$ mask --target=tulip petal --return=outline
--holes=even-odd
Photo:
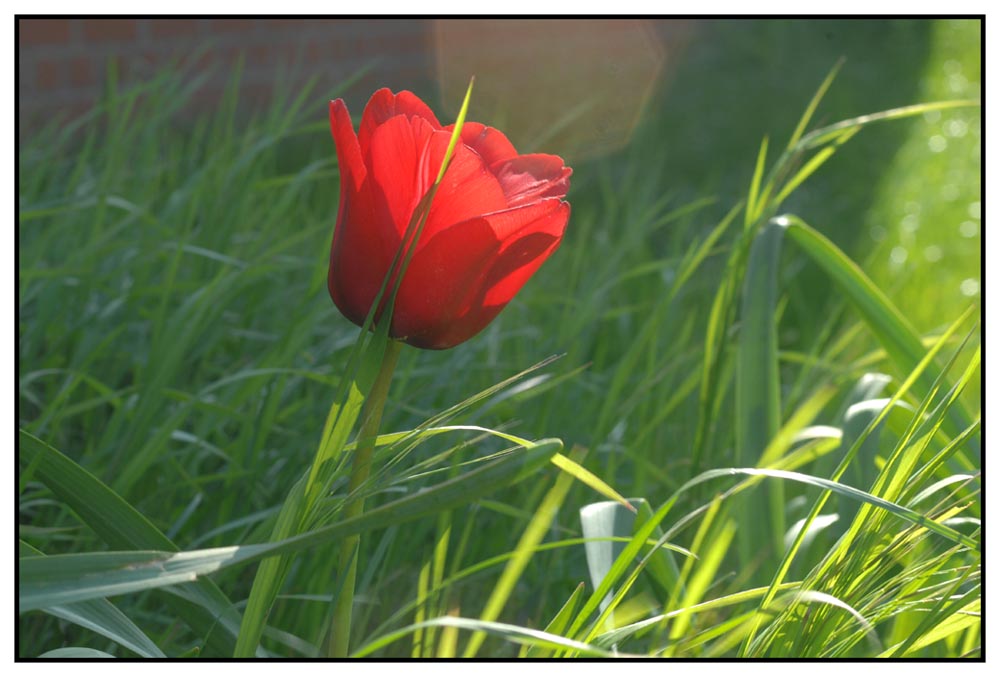
[[[451,347],[472,336],[455,336],[456,318],[466,312],[479,286],[476,282],[483,277],[500,246],[490,225],[484,219],[475,219],[450,228],[434,237],[415,255],[403,278],[396,301],[392,324],[392,336],[418,347],[440,349]]]
[[[414,259],[413,275],[408,271],[402,287],[408,287],[405,297],[401,288],[393,323],[394,335],[417,347],[443,349],[462,343],[478,333],[494,319],[560,243],[570,211],[568,203],[549,199],[543,203],[483,216],[454,226],[438,234]],[[497,233],[506,233],[507,240],[501,242]],[[409,312],[419,307],[420,313]]]
[[[489,167],[517,156],[517,151],[504,134],[497,129],[475,122],[465,122],[462,129],[462,142],[482,157],[485,164]],[[453,130],[454,125],[449,125],[444,129],[449,132]]]
[[[343,314],[356,324],[362,325],[387,272],[398,245],[394,233],[386,233],[389,229],[379,217],[369,188],[371,182],[365,182],[359,191],[343,198],[331,250],[328,287],[332,299]]]
[[[505,254],[495,258],[494,262],[486,271],[481,273],[476,286],[478,292],[467,301],[465,311],[437,327],[433,344],[421,347],[448,348],[463,342],[476,335],[492,322],[525,283],[559,245],[559,239],[545,233],[532,233],[520,239],[507,249]]]
[[[483,216],[490,224],[494,231],[496,238],[502,242],[508,242],[534,229],[549,227],[546,231],[560,238],[566,223],[559,224],[557,219],[550,220],[542,218],[550,216],[551,212],[559,210],[568,204],[556,199],[546,199],[530,204],[497,211]]]
[[[394,223],[398,238],[402,239],[418,202],[432,186],[444,157],[451,135],[444,131],[435,131],[426,120],[398,115],[383,123],[372,135],[365,159],[376,185],[373,189],[384,198],[378,201],[385,206],[386,217]],[[503,191],[493,174],[487,169],[481,157],[463,145],[458,145],[455,150],[451,163],[434,198],[418,249],[437,233],[447,228],[482,214],[506,209],[507,204]]]
[[[362,157],[358,140],[353,128],[352,122],[347,108],[342,98],[329,102],[329,113],[332,135],[335,143],[338,159],[338,166],[342,179],[346,176],[350,178],[350,184],[356,189],[364,179],[367,173]],[[342,180],[342,191],[344,185]]]
[[[567,202],[548,200],[551,208],[539,214],[535,205],[530,209],[510,210],[509,212],[486,216],[495,232],[507,231],[504,242],[483,283],[481,300],[478,305],[485,307],[506,305],[559,245],[570,215],[570,206]],[[517,228],[514,222],[505,222],[518,212],[523,212],[523,218],[529,215],[537,217]]]
[[[380,196],[379,204],[393,224],[397,242],[402,239],[414,210],[426,190],[427,181],[422,168],[422,158],[434,129],[422,118],[411,119],[403,115],[397,115],[378,127],[372,134],[365,156],[366,164],[370,168],[376,196]]]
[[[562,159],[557,156],[542,154],[530,154],[509,159],[499,164],[491,166],[504,192],[509,206],[517,206],[547,198],[561,198],[566,195],[572,170],[564,166]]]
[[[366,151],[375,130],[392,118],[398,115],[404,115],[408,118],[418,117],[424,119],[435,129],[441,129],[441,125],[433,112],[424,102],[411,92],[405,90],[394,95],[389,88],[382,88],[374,93],[367,104],[363,113],[358,136],[362,152]]]
[[[450,227],[481,215],[506,209],[508,205],[501,187],[491,171],[487,167],[482,157],[460,143],[456,148],[450,164],[434,198],[424,231],[424,238],[432,237]],[[446,132],[435,132],[427,147],[423,161],[425,165],[424,176],[430,178],[425,188],[429,189],[438,171],[450,139],[450,134]]]
[[[359,146],[346,105],[339,99],[330,103],[331,127],[337,150],[340,173],[340,196],[337,221],[331,248],[328,288],[332,298],[342,313],[357,324],[362,324],[387,270],[397,243],[392,232],[386,233],[385,219],[379,217],[374,204]]]

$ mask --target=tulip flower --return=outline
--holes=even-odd
[[[560,244],[571,209],[565,198],[572,170],[556,155],[518,153],[502,132],[479,123],[465,122],[455,152],[436,194],[397,292],[389,330],[390,337],[420,348],[445,349],[466,341],[488,325]],[[441,125],[429,107],[411,92],[380,89],[370,98],[356,135],[347,107],[341,99],[330,102],[330,118],[341,176],[339,212],[331,250],[328,287],[334,303],[346,317],[361,327],[398,251],[416,209],[435,181],[454,128]]]

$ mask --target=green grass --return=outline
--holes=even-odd
[[[919,106],[882,121],[856,117],[913,104],[978,98],[980,49],[978,22],[713,22],[693,45],[627,148],[574,166],[573,215],[562,247],[494,323],[473,340],[443,353],[402,350],[386,408],[363,517],[345,521],[348,424],[323,437],[324,421],[345,377],[363,384],[367,352],[353,353],[359,330],[337,313],[324,287],[337,198],[337,163],[320,103],[338,94],[309,88],[283,93],[250,114],[239,105],[236,79],[219,109],[191,120],[181,115],[195,81],[170,71],[135,88],[112,87],[90,118],[77,126],[54,123],[24,139],[19,157],[19,657],[35,657],[67,647],[124,656],[314,655],[327,635],[341,538],[362,533],[350,644],[355,655],[400,657],[652,655],[671,657],[977,657],[981,655],[980,266],[980,110],[974,105]],[[639,509],[612,513],[579,510],[617,491]],[[810,100],[840,56],[847,58],[809,116]],[[309,476],[318,445],[329,436],[328,463]]]

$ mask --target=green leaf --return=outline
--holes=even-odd
[[[972,600],[952,613],[928,631],[920,636],[906,647],[901,645],[892,647],[883,652],[879,657],[893,657],[898,656],[901,648],[903,656],[914,653],[928,646],[981,623],[981,598]]]
[[[853,127],[844,131],[834,139],[834,143],[823,148],[805,163],[794,176],[785,183],[780,192],[774,199],[773,204],[776,208],[807,179],[821,167],[838,149],[842,145],[851,139],[856,133],[860,131],[861,127]]]
[[[140,656],[150,658],[164,658],[164,654],[148,636],[114,605],[106,599],[94,599],[72,604],[43,608],[43,612],[89,629],[135,652]],[[45,554],[21,540],[19,544],[19,553],[24,552],[37,557]]]
[[[685,489],[710,479],[735,475],[788,480],[828,490],[838,495],[868,504],[887,511],[911,523],[938,534],[953,542],[978,551],[979,542],[959,532],[909,508],[890,502],[866,492],[831,480],[791,471],[772,469],[744,468],[713,469],[701,474],[684,485]]]
[[[633,513],[637,511],[624,497],[605,482],[579,464],[561,454],[556,454],[552,459],[552,464],[600,494],[620,504]]]
[[[547,492],[524,531],[514,551],[514,557],[509,560],[489,597],[480,616],[481,621],[494,622],[499,617],[517,582],[530,560],[536,546],[541,542],[556,516],[572,484],[573,474],[560,473],[551,489]],[[465,658],[474,657],[485,639],[485,632],[477,632],[471,637],[464,653]],[[576,447],[574,455],[581,459],[586,453],[584,448]]]
[[[686,560],[681,575],[686,584],[682,594],[672,595],[668,608],[680,608],[684,610],[674,621],[670,628],[669,639],[675,642],[688,632],[692,616],[691,608],[702,599],[705,593],[713,583],[717,572],[737,530],[735,520],[725,519],[718,523],[714,520],[715,510],[709,509],[698,530],[692,543],[691,549],[697,557]],[[664,655],[672,656],[672,647]],[[712,508],[718,507],[717,503],[713,502]],[[673,603],[675,599],[680,601],[677,605]]]
[[[910,323],[879,288],[873,284],[860,268],[830,241],[799,218],[791,215],[777,217],[773,222],[785,229],[794,242],[817,264],[829,275],[831,281],[854,306],[868,326],[903,373],[909,373],[920,363],[926,352],[919,335]],[[947,428],[950,435],[969,427],[970,416],[957,406],[950,411],[952,425]],[[924,394],[932,390],[934,377],[931,373],[925,372],[918,377]]]
[[[81,647],[64,647],[46,652],[40,655],[39,658],[81,659],[92,659],[94,658],[101,659],[116,658],[111,654],[91,648]]]
[[[405,627],[374,640],[352,654],[353,658],[365,657],[421,628],[436,627],[454,627],[475,632],[493,635],[514,643],[552,650],[572,650],[588,656],[609,657],[621,655],[614,654],[597,647],[546,632],[509,624],[456,617],[446,616]]]
[[[793,148],[797,145],[820,103],[822,99],[836,77],[844,62],[842,57],[834,66],[828,74],[810,101],[798,124],[791,137],[787,146],[789,150]]]
[[[545,628],[544,632],[555,635],[559,635],[564,631],[577,607],[585,587],[584,583],[580,582],[567,600]],[[519,653],[519,657],[542,658],[548,658],[552,656],[553,651],[534,647],[523,647]]]
[[[475,79],[476,78],[472,77],[469,84],[453,129],[435,184],[439,184],[443,179],[461,135],[470,102]]]
[[[57,450],[31,434],[21,430],[19,434],[19,457],[34,468],[35,476],[65,503],[112,548],[149,550],[178,551],[177,546],[129,504],[94,476]],[[174,591],[178,597],[169,596],[164,600],[186,622],[208,642],[214,654],[231,655],[239,631],[240,615],[220,589],[209,579],[178,586]],[[217,627],[225,633],[212,632]]]
[[[772,222],[759,231],[752,244],[743,283],[736,372],[736,393],[735,458],[737,463],[757,463],[781,427],[781,385],[778,366],[776,314],[778,295],[777,272],[779,268],[783,230]],[[750,495],[739,498],[735,510],[749,514],[767,515],[769,519],[753,520],[739,531],[738,540],[742,562],[752,562],[771,536],[771,546],[780,552],[780,539],[785,530],[782,487],[778,485],[766,496]]]
[[[634,498],[629,501],[638,507],[638,514],[627,511],[617,502],[604,502],[588,504],[580,509],[580,518],[584,536],[587,540],[585,544],[585,552],[592,585],[596,589],[610,572],[615,562],[629,541],[644,522],[652,517],[652,510],[644,498]],[[651,558],[646,568],[664,596],[669,596],[680,585],[679,572],[670,552],[658,548],[656,555]],[[611,602],[614,592],[613,586],[600,602],[600,608],[603,612]],[[656,526],[651,535],[659,539],[663,535],[660,528]],[[646,557],[653,548],[647,547],[636,554]]]
[[[769,588],[764,586],[735,593],[714,599],[701,602],[691,607],[672,610],[666,613],[614,629],[595,638],[594,644],[602,647],[611,646],[619,643],[632,636],[640,636],[644,632],[661,625],[664,620],[669,620],[688,613],[698,614],[704,612],[743,604],[763,597]],[[799,586],[800,582],[785,582],[779,589],[788,590]]]
[[[256,651],[265,628],[270,609],[286,576],[291,560],[290,555],[265,559],[261,564],[255,576],[249,599],[243,616],[234,652],[234,657],[252,657]],[[306,476],[304,476],[293,487],[280,512],[271,535],[271,541],[280,541],[294,536],[298,531],[304,509]]]
[[[817,129],[804,136],[796,145],[798,150],[808,150],[822,146],[849,129],[862,127],[875,122],[902,119],[930,112],[965,107],[976,107],[981,106],[981,101],[972,99],[950,100],[910,105],[844,120],[822,128]]]
[[[19,571],[19,612],[94,598],[161,587],[195,579],[225,568],[252,563],[267,557],[300,551],[352,535],[410,521],[469,503],[479,497],[532,475],[550,462],[552,456],[563,447],[559,440],[543,440],[528,449],[510,453],[457,477],[367,512],[361,516],[309,531],[279,542],[208,549],[176,553],[157,551],[107,552],[20,558]]]
[[[758,199],[760,195],[760,186],[766,161],[769,140],[766,135],[762,140],[761,146],[759,150],[754,172],[749,190],[746,207],[744,225],[747,230],[758,217]]]

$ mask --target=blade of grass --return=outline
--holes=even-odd
[[[791,137],[787,146],[788,151],[795,148],[805,131],[820,103],[839,72],[846,59],[840,58],[828,74],[808,104]]]
[[[744,223],[744,229],[748,230],[758,217],[758,199],[760,196],[760,187],[766,161],[769,140],[766,134],[762,140],[748,194]]]
[[[43,608],[43,612],[89,629],[113,641],[145,658],[166,658],[164,654],[154,642],[129,618],[107,599],[93,599],[72,604]],[[45,556],[43,552],[20,540],[19,553],[25,553],[30,556]]]
[[[279,542],[218,548],[177,553],[153,551],[109,552],[21,558],[19,574],[19,612],[94,598],[155,588],[192,580],[225,568],[252,563],[267,557],[303,550],[353,534],[407,522],[454,507],[464,505],[478,497],[528,477],[546,465],[562,445],[558,440],[544,440],[528,449],[506,455],[443,483],[369,511],[359,517],[309,531]]]
[[[420,627],[453,627],[474,632],[493,635],[514,643],[551,650],[569,649],[586,656],[611,657],[616,655],[599,648],[546,632],[509,624],[448,616],[423,622]],[[365,657],[387,646],[413,632],[418,628],[415,624],[387,634],[365,645],[352,654],[353,659]]]
[[[560,473],[552,487],[542,500],[522,535],[515,550],[515,555],[506,565],[479,617],[481,621],[492,622],[498,618],[529,561],[533,553],[533,549],[541,542],[557,514],[572,484],[574,474]],[[464,658],[471,658],[475,656],[485,639],[485,633],[477,632],[472,635],[463,654]],[[587,453],[582,447],[576,447],[569,460],[575,464]]]
[[[736,368],[735,460],[737,464],[752,462],[762,457],[768,445],[780,429],[781,405],[781,385],[778,367],[776,313],[778,297],[777,272],[779,268],[783,230],[772,223],[760,230],[752,243],[743,284]],[[770,544],[775,552],[780,552],[780,539],[785,530],[783,493],[779,484],[767,497],[771,506],[752,495],[739,498],[734,510],[747,514],[766,514],[769,520],[753,520],[739,531],[738,541],[741,561],[750,562],[756,560],[759,549],[769,542],[766,532],[771,535]]]
[[[854,306],[903,373],[910,373],[921,360],[925,353],[923,345],[916,331],[879,288],[875,286],[859,267],[831,242],[800,219],[791,215],[776,218],[774,222],[785,229],[794,242],[816,263],[828,274],[831,280]],[[959,407],[952,410],[952,425],[947,429],[950,435],[968,427],[970,416]],[[932,377],[927,374],[921,376],[920,383],[924,393],[930,390]]]
[[[38,478],[63,501],[112,548],[121,549],[130,548],[148,550],[178,551],[177,546],[129,504],[95,477],[60,452],[24,430],[19,431],[18,446],[19,457],[27,460]],[[210,640],[208,648],[223,655],[230,655],[239,629],[240,615],[221,590],[209,579],[179,586],[177,593],[194,604],[174,607],[179,616],[197,632]],[[217,626],[225,630],[225,634],[210,632]],[[174,606],[174,598],[168,596],[165,600],[168,605]]]
[[[555,635],[560,635],[566,628],[579,602],[585,587],[584,583],[580,582],[553,618],[544,628],[544,632]],[[548,658],[552,656],[553,651],[536,647],[522,647],[518,654],[519,658],[527,657],[534,658]]]

